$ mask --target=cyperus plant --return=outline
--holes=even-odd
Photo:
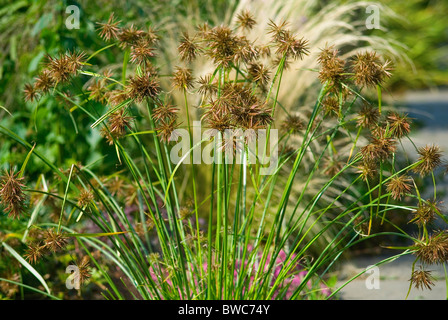
[[[66,250],[88,255],[78,265],[82,271],[82,283],[92,276],[88,260],[101,279],[102,293],[106,298],[167,299],[313,299],[334,297],[340,288],[332,291],[327,287],[329,270],[343,253],[359,243],[380,236],[393,234],[413,243],[396,256],[413,253],[424,263],[445,263],[448,257],[447,232],[428,233],[428,221],[436,215],[443,216],[433,202],[422,200],[412,177],[414,173],[429,174],[440,164],[440,150],[430,146],[418,149],[421,159],[402,168],[396,159],[398,140],[408,138],[410,120],[404,115],[381,110],[381,87],[391,73],[390,65],[374,52],[360,52],[347,61],[330,45],[318,51],[320,90],[311,113],[306,118],[290,114],[278,99],[283,77],[291,60],[299,60],[312,53],[312,44],[291,32],[286,21],[271,21],[266,27],[270,43],[251,42],[243,33],[257,24],[249,12],[242,12],[238,17],[237,27],[200,25],[194,35],[182,34],[178,48],[179,62],[169,75],[159,73],[156,58],[159,35],[151,26],[145,31],[132,25],[124,26],[111,15],[108,21],[98,25],[99,36],[111,43],[90,55],[80,52],[68,52],[49,58],[35,82],[25,87],[25,100],[36,101],[42,95],[58,95],[71,105],[70,112],[83,112],[90,120],[92,130],[114,149],[120,169],[106,177],[96,176],[94,164],[75,164],[62,172],[42,154],[8,128],[0,127],[0,131],[30,151],[28,157],[38,157],[54,171],[55,177],[41,177],[35,188],[26,187],[22,178],[27,160],[18,175],[12,169],[5,174],[0,191],[2,204],[11,217],[28,221],[21,240],[29,247],[23,258],[2,239],[3,247],[43,283],[46,290],[33,289],[49,297],[56,298],[37,270],[53,254]],[[388,214],[395,210],[416,213],[415,221],[420,233],[415,239],[389,221]],[[124,51],[119,77],[111,66],[95,66],[96,56],[116,45]],[[188,66],[195,59],[208,60],[214,67],[213,73],[196,76]],[[413,271],[412,282],[418,288],[432,286],[428,271]],[[39,212],[48,204],[46,199],[57,199],[59,210],[54,221]],[[350,154],[338,153],[336,141],[342,136],[350,137]],[[363,96],[364,87],[374,87],[379,94],[375,104]],[[376,222],[393,225],[395,231],[373,233],[372,226]],[[200,148],[211,157],[212,163],[198,163],[193,156]],[[274,124],[275,115],[285,112],[286,116],[279,134]],[[25,214],[25,194],[38,195],[30,205],[31,215]],[[291,148],[289,141],[297,136],[302,140],[299,147]],[[223,139],[229,131],[251,133]],[[269,157],[275,165],[267,173],[263,170]],[[174,94],[183,96],[183,105],[174,105]],[[403,201],[404,197],[419,201],[415,207]],[[179,147],[183,142],[189,147],[179,157]],[[298,195],[293,196],[297,182],[303,186]],[[331,239],[316,251],[322,237]],[[309,182],[317,178],[323,182],[316,187]],[[311,197],[305,197],[308,188],[316,188]],[[5,282],[25,286],[17,281],[1,278]],[[365,146],[358,145],[364,135],[368,140]],[[200,140],[194,139],[194,130],[200,130]],[[32,230],[44,230],[41,236],[31,234]],[[173,153],[181,160],[173,163]],[[198,123],[206,128],[203,136]],[[349,182],[341,188],[341,179]],[[315,160],[304,164],[307,157]]]

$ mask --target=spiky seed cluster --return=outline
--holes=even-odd
[[[369,106],[363,106],[361,110],[359,111],[357,121],[357,125],[358,127],[369,128],[374,128],[378,123],[380,116],[378,108],[376,108]]]
[[[26,253],[25,256],[29,263],[33,264],[37,263],[40,258],[44,255],[46,251],[46,247],[45,246],[38,243],[33,243],[29,245]]]
[[[305,128],[305,124],[301,117],[297,115],[288,115],[286,119],[283,121],[282,125],[282,129],[286,132],[292,134],[296,134],[300,132]]]
[[[247,70],[253,81],[260,84],[261,86],[265,86],[267,85],[271,78],[270,74],[270,70],[261,63],[259,62],[249,63]]]
[[[131,124],[134,118],[132,116],[128,116],[126,108],[121,108],[120,110],[116,111],[109,116],[108,120],[108,124],[110,132],[116,139],[123,137],[126,133],[126,128],[131,129],[132,129],[132,125]]]
[[[159,82],[156,75],[152,72],[147,70],[140,75],[137,75],[129,78],[129,81],[126,87],[126,92],[130,98],[135,100],[138,102],[142,102],[146,98],[156,98],[159,93],[160,93],[161,89]]]
[[[407,116],[406,114],[402,115],[396,112],[390,112],[387,117],[387,122],[389,125],[389,129],[391,133],[392,136],[398,139],[400,139],[404,136],[408,135],[410,133],[411,129],[411,121]]]
[[[108,92],[105,85],[105,81],[102,79],[98,80],[94,80],[93,83],[86,89],[90,92],[89,94],[89,98],[94,101],[96,101],[102,103],[106,101],[107,99],[107,92]]]
[[[376,134],[370,138],[370,143],[362,148],[361,152],[365,161],[369,161],[373,162],[380,161],[384,161],[391,156],[390,155],[396,151],[396,143],[395,139],[389,136],[385,129],[380,128]]]
[[[55,83],[55,82],[52,77],[49,70],[45,69],[43,69],[36,78],[34,85],[35,90],[38,92],[40,91],[44,94],[50,91],[50,89],[54,87]]]
[[[353,59],[352,67],[355,74],[355,82],[357,85],[370,87],[382,84],[387,77],[388,79],[391,75],[391,69],[389,65],[391,61],[387,61],[382,64],[379,57],[376,52],[372,52],[366,51],[367,52],[357,53]]]
[[[25,185],[23,183],[24,177],[20,177],[20,171],[15,174],[12,168],[9,172],[5,170],[4,176],[0,179],[0,202],[5,208],[5,212],[8,213],[10,218],[19,218],[24,213],[26,209],[26,205],[25,203],[27,198],[24,192]]]
[[[25,101],[29,101],[33,102],[34,101],[39,97],[36,87],[31,84],[27,83],[28,84],[25,84],[23,92],[24,92],[24,95]]]
[[[180,56],[181,61],[190,62],[192,62],[200,52],[200,47],[197,45],[195,37],[191,38],[187,32],[184,32],[180,41],[180,43],[178,47],[178,51]]]
[[[325,160],[323,165],[324,173],[328,176],[332,177],[336,175],[343,168],[344,164],[344,163],[337,154],[333,156],[329,157],[328,156]]]
[[[433,221],[438,212],[439,213],[440,213],[440,209],[438,206],[438,202],[435,200],[425,200],[427,201],[422,201],[419,205],[415,213],[413,219],[409,222],[413,222],[419,225],[426,225]]]
[[[207,56],[209,56],[217,67],[229,68],[232,64],[237,64],[241,62],[248,63],[254,60],[258,57],[258,51],[252,43],[243,36],[236,36],[228,26],[217,26],[202,33],[205,43],[204,49]]]
[[[177,141],[178,137],[176,130],[179,126],[180,124],[176,122],[177,120],[176,118],[173,118],[169,119],[165,119],[158,121],[159,125],[156,129],[161,140],[165,142],[176,141]]]
[[[247,10],[245,10],[236,16],[237,24],[238,28],[240,28],[247,31],[251,30],[256,24],[256,20],[255,20],[253,15]]]
[[[89,190],[83,189],[80,193],[78,197],[78,201],[77,203],[79,207],[83,208],[89,205],[94,199],[95,198],[94,195],[91,190]]]
[[[172,78],[173,86],[175,89],[184,90],[189,90],[193,88],[194,77],[193,77],[191,69],[179,67],[176,67]]]
[[[409,177],[405,175],[399,175],[401,176],[396,176],[392,177],[388,183],[386,185],[387,191],[391,193],[393,199],[397,200],[401,200],[401,198],[411,191],[412,185],[411,186],[412,179]]]
[[[76,75],[83,65],[86,57],[85,53],[72,51],[74,52],[67,52],[56,57],[47,56],[47,62],[45,67],[38,75],[35,80],[34,84],[26,84],[24,90],[24,95],[25,101],[35,101],[39,96],[39,94],[46,94],[59,83],[67,82],[72,76]]]
[[[50,251],[55,252],[56,252],[64,248],[67,244],[67,238],[65,234],[61,232],[56,232],[52,229],[50,229],[46,231],[46,232],[44,240],[45,245]]]
[[[322,83],[328,82],[330,86],[336,86],[343,81],[345,77],[343,73],[345,72],[345,61],[338,57],[338,50],[333,48],[335,47],[333,46],[322,48],[317,60],[321,66],[318,77]]]
[[[203,95],[210,97],[216,94],[218,90],[217,84],[212,75],[208,74],[209,75],[199,77],[199,80],[197,80],[198,86],[198,92]]]
[[[129,48],[136,44],[140,40],[144,39],[145,33],[144,31],[137,29],[132,23],[130,26],[120,29],[118,34],[117,37],[120,43],[120,47],[124,49],[125,48]]]
[[[356,173],[359,173],[364,181],[366,181],[375,177],[377,170],[377,165],[375,162],[367,160],[364,159],[361,163],[361,164],[357,166],[357,170]]]
[[[417,289],[422,289],[420,290],[427,289],[432,290],[433,285],[434,287],[434,282],[435,280],[431,273],[431,271],[425,271],[421,265],[420,268],[412,273],[411,279],[409,280],[413,286]]]
[[[71,76],[76,75],[78,70],[82,67],[85,58],[85,54],[81,52],[80,53],[72,52],[74,53],[69,52],[64,54],[61,53],[58,58],[47,56],[48,60],[46,68],[49,72],[49,74],[52,79],[56,84],[65,82],[69,80]]]
[[[338,116],[339,114],[339,98],[333,95],[329,95],[321,102],[322,106],[322,112],[323,112],[325,116]]]
[[[160,104],[160,105],[153,109],[152,116],[152,118],[156,121],[167,120],[171,120],[176,118],[177,117],[176,113],[180,110],[174,106],[170,104]]]
[[[277,49],[276,54],[281,57],[290,58],[294,60],[301,59],[305,56],[309,54],[308,40],[304,39],[305,38],[297,39],[296,37],[291,31],[286,28],[288,24],[286,21],[283,21],[278,25],[271,20],[268,24],[268,33],[271,34],[273,42],[275,43]]]
[[[49,252],[56,252],[66,247],[67,243],[67,237],[64,233],[60,232],[55,232],[52,228],[45,231],[42,239],[28,245],[28,248],[26,252],[25,257],[30,263],[34,264],[38,262],[41,257]]]
[[[76,263],[79,273],[79,280],[81,284],[84,284],[91,276],[91,270],[90,265],[89,256],[84,256],[81,260],[80,262]]]
[[[432,235],[425,241],[416,241],[414,245],[415,248],[414,253],[423,263],[430,264],[442,264],[448,261],[448,234],[444,231],[438,231]]]
[[[412,170],[417,173],[419,173],[422,177],[432,172],[437,167],[442,164],[442,153],[439,147],[435,145],[427,145],[423,147],[419,147],[417,151],[419,155],[417,161],[419,164]]]
[[[150,59],[155,56],[154,49],[150,44],[148,41],[140,40],[131,46],[130,57],[130,61],[133,63],[143,66],[148,66],[150,63]]]
[[[215,99],[210,98],[210,106],[205,115],[209,126],[220,131],[235,128],[256,130],[265,127],[270,124],[273,120],[270,109],[266,108],[265,103],[260,101],[250,88],[244,87],[240,84],[226,83],[222,89],[221,96]]]
[[[107,92],[105,95],[108,101],[112,106],[116,106],[124,102],[129,99],[131,98],[126,90],[116,89],[118,90],[112,90]]]

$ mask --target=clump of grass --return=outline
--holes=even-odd
[[[248,11],[239,16],[238,28],[222,25],[212,27],[204,25],[192,35],[183,34],[178,48],[179,62],[168,75],[160,73],[155,63],[159,34],[152,28],[146,30],[120,24],[113,16],[99,26],[99,35],[111,44],[91,55],[70,52],[50,57],[37,80],[25,88],[26,99],[33,100],[48,94],[60,95],[74,105],[70,112],[83,112],[91,122],[91,128],[104,137],[104,142],[112,146],[122,170],[107,177],[98,177],[91,166],[73,164],[69,170],[60,171],[41,153],[7,128],[0,126],[0,131],[19,143],[51,168],[57,177],[45,190],[26,188],[10,171],[14,186],[4,182],[0,191],[3,203],[14,201],[15,207],[23,209],[23,191],[61,200],[60,213],[55,223],[31,213],[28,229],[33,225],[45,230],[43,238],[35,241],[23,236],[29,247],[25,256],[28,262],[17,255],[18,260],[39,279],[43,279],[31,264],[36,265],[51,253],[71,250],[70,243],[89,256],[78,263],[83,282],[91,276],[89,260],[100,273],[106,288],[103,293],[106,298],[120,299],[131,295],[137,299],[310,299],[334,297],[340,288],[332,291],[326,286],[331,268],[341,255],[357,244],[381,235],[372,233],[373,220],[388,224],[388,214],[393,210],[425,212],[416,184],[411,185],[412,173],[430,174],[439,163],[441,153],[435,147],[420,149],[421,159],[402,168],[395,160],[398,142],[408,137],[410,128],[403,116],[391,115],[385,118],[381,110],[381,86],[391,74],[390,63],[382,60],[376,52],[367,51],[345,60],[333,46],[319,50],[317,74],[321,84],[313,109],[305,118],[288,114],[278,137],[275,124],[276,114],[286,112],[279,95],[289,63],[302,60],[310,54],[313,43],[292,31],[286,21],[268,23],[264,30],[270,40],[264,43],[249,40],[243,33],[257,24]],[[424,263],[443,263],[447,258],[446,232],[429,235],[426,219],[418,219],[419,236],[414,238],[392,223],[392,234],[414,242],[397,255],[413,253]],[[125,52],[120,78],[109,72],[99,73],[96,66],[86,62],[112,46],[117,46]],[[188,65],[196,60],[209,60],[214,67],[213,72],[196,75]],[[416,273],[413,269],[412,282],[419,288],[432,283],[425,273]],[[207,130],[196,141],[194,132],[200,129],[190,116],[193,107]],[[350,137],[349,154],[338,152],[337,139],[342,134]],[[194,153],[204,146],[213,161],[196,163]],[[378,105],[363,96],[365,86],[378,89]],[[74,79],[81,75],[98,80],[95,85],[80,87]],[[229,130],[251,133],[222,140]],[[300,134],[301,145],[292,149],[289,140]],[[200,170],[210,170],[211,181],[201,180]],[[173,156],[181,145],[184,152],[178,161],[173,164]],[[409,205],[400,200],[407,196],[419,202],[418,206]],[[199,185],[206,183],[209,191],[206,195],[198,194]],[[183,95],[183,105],[175,105],[173,94]],[[266,139],[253,148],[251,144],[266,132]],[[191,105],[190,95],[199,95],[198,104]],[[360,100],[369,106],[356,113]],[[120,278],[126,278],[125,289],[117,284]],[[364,147],[357,145],[364,136],[368,142]],[[318,253],[309,249],[314,245],[322,245]],[[293,192],[298,182],[302,189],[298,195]],[[428,202],[435,214],[441,215],[437,208]],[[114,267],[119,270],[118,276],[110,272]],[[309,184],[313,179],[319,179],[320,184]],[[305,162],[305,157],[312,157],[313,163]],[[168,90],[162,79],[171,83]],[[342,179],[350,182],[341,187]],[[315,224],[324,226],[316,231]],[[266,168],[268,158],[272,167]]]

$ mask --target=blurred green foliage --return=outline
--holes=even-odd
[[[448,85],[448,23],[446,18],[448,11],[448,1],[444,0],[381,0],[380,2],[388,6],[400,16],[400,19],[390,19],[385,27],[387,28],[387,36],[400,42],[406,46],[404,51],[413,63],[413,67],[406,63],[400,63],[395,66],[394,75],[388,83],[390,90],[405,90],[420,89]],[[376,29],[373,33],[380,34],[384,34],[384,32]]]

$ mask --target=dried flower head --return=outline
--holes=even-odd
[[[386,183],[387,191],[391,193],[393,199],[397,200],[401,200],[401,198],[411,191],[412,185],[409,183],[413,181],[412,180],[411,178],[405,175],[402,175],[398,176],[393,176],[387,184]]]
[[[387,159],[390,155],[396,151],[396,142],[394,138],[388,136],[385,130],[379,130],[378,135],[370,137],[370,143],[362,148],[361,151],[363,158],[367,161],[377,161],[375,160],[383,161]]]
[[[300,59],[302,60],[304,56],[308,55],[309,51],[308,40],[304,39],[305,38],[297,39],[290,31],[286,31],[278,42],[277,45],[277,49],[276,54],[291,58],[295,60]]]
[[[131,46],[130,57],[130,61],[133,63],[143,66],[147,66],[150,64],[150,60],[154,55],[155,57],[154,48],[151,47],[147,41],[143,41],[139,40],[135,44]]]
[[[170,104],[161,104],[152,110],[152,118],[156,121],[165,120],[169,120],[173,119],[177,117],[176,113],[180,110],[174,106]]]
[[[132,129],[131,123],[134,118],[130,116],[127,115],[127,112],[125,108],[121,108],[120,110],[114,112],[109,116],[108,121],[110,132],[115,138],[119,138],[125,135],[126,133],[126,128],[131,129]]]
[[[179,136],[176,132],[177,127],[178,128],[179,124],[176,123],[176,118],[169,120],[161,120],[159,123],[159,127],[155,129],[158,133],[158,135],[162,141],[167,142],[173,141],[177,141],[177,140]]]
[[[44,240],[45,246],[45,247],[54,252],[64,248],[67,244],[67,238],[65,234],[60,232],[56,232],[52,229],[48,229],[46,232]]]
[[[46,67],[49,72],[50,76],[55,83],[62,83],[68,81],[74,73],[74,65],[71,64],[70,60],[69,55],[60,53],[58,58],[55,57],[47,56],[48,61]]]
[[[187,68],[177,67],[176,68],[172,79],[174,88],[182,90],[188,90],[193,88],[193,85],[194,79],[192,75],[192,70]]]
[[[358,114],[357,125],[358,127],[369,128],[374,128],[378,123],[380,115],[379,112],[378,108],[366,105],[360,110]]]
[[[124,102],[130,98],[128,93],[126,90],[122,90],[119,89],[115,90],[114,90],[106,92],[105,96],[108,100],[109,104],[113,105],[111,106],[116,106]]]
[[[181,61],[190,62],[194,60],[199,52],[200,52],[200,48],[198,46],[195,40],[195,38],[190,38],[190,37],[187,32],[184,32],[180,41],[180,43],[178,47],[178,51],[180,56]]]
[[[28,83],[26,84],[25,84],[23,92],[24,92],[24,95],[25,101],[31,101],[31,102],[35,101],[38,97],[39,96],[37,91],[36,87]]]
[[[439,203],[435,200],[427,200],[419,203],[419,205],[415,213],[413,219],[409,222],[413,222],[419,225],[426,225],[433,221],[436,215],[441,212],[440,208],[438,206],[440,202]]]
[[[25,255],[25,259],[27,259],[29,263],[34,264],[42,257],[46,250],[46,247],[40,243],[33,243],[29,245],[27,251]]]
[[[142,74],[134,77],[130,77],[128,84],[126,87],[126,92],[130,98],[134,99],[138,102],[142,102],[146,98],[156,98],[161,90],[157,77],[151,72],[147,70]]]
[[[442,264],[448,261],[448,234],[444,231],[439,231],[429,236],[429,237],[426,241],[422,240],[416,241],[414,245],[415,249],[413,253],[424,263],[429,264]]]
[[[97,22],[98,26],[99,25],[98,29],[100,37],[106,41],[110,41],[112,39],[118,39],[118,34],[119,30],[118,25],[121,21],[115,21],[114,17],[114,13],[111,13],[107,22],[105,23],[101,23]]]
[[[84,256],[81,260],[81,261],[76,264],[78,268],[79,274],[79,280],[81,284],[85,284],[85,283],[91,276],[91,270],[90,265],[89,256]]]
[[[82,189],[78,197],[78,201],[77,203],[79,207],[83,208],[90,204],[94,199],[94,195],[92,191],[90,190]]]
[[[14,174],[14,170],[11,168],[9,172],[5,170],[4,176],[0,179],[0,203],[5,207],[4,211],[10,215],[7,215],[11,218],[19,218],[25,212],[26,208],[26,196],[24,192],[25,185],[23,183],[24,177],[20,177],[20,171]]]
[[[389,129],[391,133],[392,136],[398,139],[399,139],[409,134],[411,129],[411,122],[409,118],[408,118],[406,114],[402,115],[396,112],[390,112],[387,117],[387,121],[389,125]]]
[[[263,86],[267,85],[270,80],[271,76],[270,75],[270,70],[267,68],[261,63],[250,63],[247,70],[253,81],[258,83]]]
[[[89,86],[87,89],[90,93],[89,92],[89,97],[91,100],[103,103],[106,101],[107,97],[106,92],[107,94],[107,90],[104,84],[104,81],[100,80],[94,80]]]
[[[237,24],[238,28],[240,28],[244,30],[251,30],[256,24],[256,22],[253,15],[247,10],[244,10],[244,11],[237,15]]]
[[[271,35],[273,43],[274,42],[280,42],[283,38],[284,40],[285,35],[288,31],[287,27],[289,23],[288,22],[284,20],[277,25],[274,21],[270,20],[269,21],[267,30],[269,35],[270,33]]]
[[[434,286],[434,278],[431,274],[431,271],[428,271],[424,270],[422,266],[420,266],[420,269],[413,272],[410,280],[411,284],[417,289],[422,289],[420,290],[427,289],[432,290],[431,286]]]
[[[333,48],[334,46],[327,47],[321,50],[317,60],[321,66],[318,77],[322,83],[329,82],[329,85],[335,86],[339,84],[345,77],[344,73],[345,71],[345,61],[338,57],[338,50]]]
[[[329,95],[321,102],[322,106],[322,110],[325,116],[339,116],[339,108],[340,110],[339,103],[339,98],[333,95]]]
[[[356,55],[353,59],[353,68],[355,75],[355,84],[363,86],[375,86],[383,83],[385,79],[391,77],[391,69],[389,66],[390,62],[388,60],[383,64],[381,64],[379,57],[376,52],[371,52],[367,51],[365,52],[356,54]]]
[[[419,173],[422,177],[432,172],[437,167],[442,164],[442,153],[439,147],[435,145],[427,145],[423,147],[419,147],[417,151],[420,156],[417,160],[418,165],[412,170],[417,173]]]
[[[199,77],[199,80],[197,81],[198,85],[198,91],[199,93],[207,96],[211,96],[217,93],[218,89],[216,82],[213,78],[213,75],[209,74],[203,77]]]
[[[361,164],[357,166],[358,171],[357,169],[356,173],[359,173],[364,181],[367,181],[370,177],[370,179],[374,177],[377,171],[377,167],[376,163],[372,161],[368,161],[364,160]]]
[[[123,48],[127,48],[131,47],[136,44],[139,40],[143,39],[145,32],[141,30],[136,29],[133,24],[131,26],[127,27],[121,29],[118,34],[117,37],[120,43],[120,47]]]
[[[51,75],[49,70],[45,69],[39,73],[39,74],[36,79],[34,86],[36,90],[40,91],[43,93],[47,93],[53,87],[55,83]]]
[[[288,115],[284,121],[282,123],[282,129],[286,132],[292,134],[296,134],[300,132],[305,128],[305,124],[299,115]]]
[[[327,157],[325,160],[323,164],[324,174],[331,177],[335,176],[344,166],[345,163],[342,161],[338,155],[333,155],[335,156]]]

